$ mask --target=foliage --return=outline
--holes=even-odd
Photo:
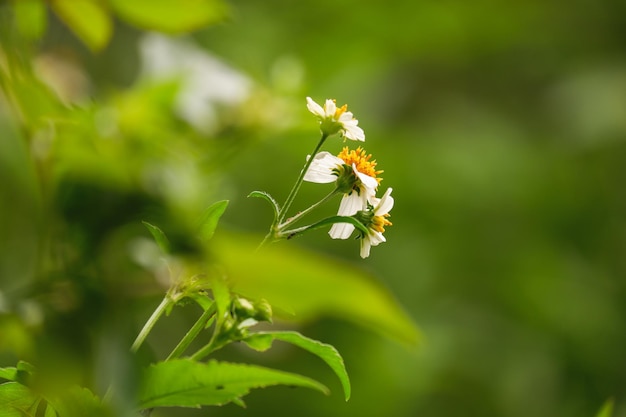
[[[251,300],[264,297],[273,307],[273,324],[258,324],[259,331],[292,329],[338,347],[350,372],[353,396],[347,405],[340,394],[324,398],[314,391],[279,387],[253,391],[245,399],[248,409],[232,406],[203,409],[157,409],[152,415],[239,417],[245,414],[360,417],[430,415],[452,417],[592,416],[609,396],[615,399],[612,416],[624,417],[626,374],[619,364],[625,347],[624,276],[626,149],[623,2],[613,0],[556,2],[430,1],[366,2],[352,0],[304,2],[240,0],[218,10],[224,19],[190,33],[164,37],[113,7],[113,1],[97,0],[112,24],[107,43],[95,51],[65,22],[52,1],[4,0],[0,8],[0,366],[15,366],[21,357],[37,366],[37,393],[83,385],[122,415],[135,404],[138,376],[151,363],[197,351],[209,341],[213,327],[209,296],[189,298],[165,312],[137,353],[130,355],[127,348],[170,284],[166,258],[174,273],[203,262],[228,278],[228,293]],[[362,263],[351,242],[330,241],[322,229],[292,241],[263,246],[276,264],[298,267],[289,257],[311,261],[292,274],[282,271],[271,290],[252,279],[253,262],[243,262],[257,246],[273,217],[268,202],[244,197],[263,186],[282,204],[316,133],[302,100],[306,95],[348,102],[368,135],[367,149],[377,155],[398,201],[386,243]],[[219,362],[256,364],[306,375],[325,383],[334,393],[341,387],[317,358],[277,340],[270,351],[257,355],[238,342],[214,352]],[[204,247],[194,236],[205,208],[225,199],[230,201],[210,243]],[[417,334],[405,325],[417,316],[427,335],[417,354],[363,329],[414,341]],[[343,284],[340,274],[354,277],[368,288],[335,298],[335,285]],[[294,212],[317,200],[322,186],[304,186],[293,206]],[[162,255],[142,220],[167,233],[170,255]],[[316,286],[311,269],[323,264],[325,288]],[[177,349],[187,330],[199,327],[197,339]],[[296,281],[303,273],[309,283],[300,292]],[[339,152],[340,142],[328,142],[328,151]],[[264,263],[259,276],[275,278]],[[374,304],[369,293],[383,295]],[[106,394],[110,384],[120,389]]]
[[[252,283],[260,279],[269,299],[305,319],[331,313],[365,325],[404,342],[416,343],[418,330],[388,294],[359,269],[313,253],[266,249],[259,251],[246,240],[217,228],[230,202],[217,200],[201,211],[200,205],[214,198],[193,189],[184,195],[184,170],[191,166],[191,180],[204,180],[219,175],[219,170],[192,160],[200,149],[219,162],[225,150],[208,145],[197,127],[174,116],[170,108],[183,87],[179,79],[153,83],[138,83],[127,91],[83,102],[81,87],[45,78],[72,72],[66,68],[43,76],[37,66],[37,43],[47,31],[50,10],[92,51],[104,51],[114,35],[114,17],[138,27],[170,33],[187,32],[224,19],[226,6],[218,1],[154,2],[31,0],[2,4],[1,82],[3,127],[8,133],[7,156],[23,158],[13,169],[28,186],[26,196],[38,202],[32,207],[35,226],[29,238],[41,251],[26,282],[7,281],[17,296],[8,308],[11,313],[34,298],[40,301],[32,306],[43,315],[36,324],[43,327],[43,343],[37,341],[37,331],[21,323],[25,347],[14,346],[14,353],[32,359],[34,366],[22,361],[15,367],[0,368],[0,411],[7,415],[59,417],[151,414],[155,408],[212,406],[232,403],[243,406],[243,397],[253,389],[279,385],[310,388],[328,394],[328,388],[311,378],[262,366],[206,359],[234,342],[243,342],[257,351],[267,351],[275,340],[286,342],[320,357],[339,378],[347,402],[352,389],[343,359],[335,348],[292,331],[253,330],[260,322],[273,323],[272,306]],[[124,280],[143,280],[147,271],[167,286],[165,295],[130,346],[131,374],[112,375],[104,396],[96,385],[84,383],[93,368],[88,354],[78,359],[77,379],[63,363],[95,333],[104,330],[125,290]],[[276,214],[266,240],[290,239],[303,233],[339,223],[354,227],[362,239],[372,233],[374,195],[369,196],[358,219],[352,212],[324,218],[294,229],[292,225],[329,198],[289,218],[286,214],[305,178],[310,158],[282,208],[267,192],[252,192],[271,203]],[[190,304],[201,308],[197,319],[163,359],[144,362],[150,354],[142,347],[161,319]],[[363,135],[344,105],[322,123],[323,136],[316,149],[332,134]],[[83,332],[82,338],[72,340],[50,327],[56,319],[62,327],[69,318],[79,324],[72,332]],[[346,161],[344,179],[351,182],[345,191],[338,187],[330,196],[359,190],[357,171]],[[345,278],[344,288],[334,292],[334,299],[319,295],[329,288],[331,271],[337,280]],[[295,279],[310,290],[308,294],[282,285]],[[121,393],[121,379],[137,381],[128,393]],[[82,297],[93,297],[77,307],[71,297],[72,290]],[[173,182],[167,184],[168,169],[176,172]],[[141,221],[148,231],[139,232],[133,225]],[[293,264],[284,276],[286,255]],[[137,266],[127,267],[128,254]],[[93,317],[81,317],[81,311],[90,311]],[[132,247],[129,251],[119,250],[119,244]],[[154,245],[142,237],[151,234]],[[58,353],[47,359],[47,351]]]

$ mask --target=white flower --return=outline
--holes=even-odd
[[[360,256],[363,258],[369,257],[371,246],[375,246],[386,241],[385,237],[383,235],[385,226],[389,226],[393,223],[386,219],[389,215],[389,211],[393,208],[394,200],[391,196],[392,188],[388,188],[382,198],[380,199],[375,198],[373,204],[373,215],[370,221],[366,226],[368,228],[368,232],[361,240]]]
[[[378,183],[377,179],[358,170],[356,163],[352,162],[351,167],[344,160],[325,151],[316,154],[311,164],[304,177],[305,181],[317,183],[329,183],[339,181],[342,185],[337,185],[344,190],[344,194],[340,204],[338,215],[343,216],[350,216],[355,214],[366,207],[369,200],[374,197]],[[347,166],[352,169],[346,169]]]
[[[360,211],[365,210],[374,198],[379,181],[375,176],[382,172],[375,169],[376,161],[370,161],[372,155],[367,155],[365,151],[359,148],[350,152],[346,146],[339,155],[335,156],[325,151],[318,153],[314,158],[304,177],[305,182],[326,183],[337,182],[338,189],[344,192],[337,215],[342,216],[351,216]],[[329,232],[330,236],[335,239],[345,239],[350,236],[354,229],[353,225],[349,223],[334,223]]]
[[[305,181],[317,183],[330,183],[336,181],[339,175],[333,171],[344,164],[344,161],[340,158],[331,154],[331,153],[324,151],[314,156],[314,158],[304,177]]]
[[[358,120],[354,118],[352,113],[347,110],[347,104],[337,108],[335,100],[327,99],[323,107],[314,101],[309,97],[307,97],[307,107],[311,113],[317,116],[321,124],[320,128],[324,134],[329,136],[338,132],[344,137],[351,140],[364,141],[365,139],[364,131],[358,126]]]

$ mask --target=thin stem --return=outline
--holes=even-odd
[[[168,292],[147,321],[138,335],[131,347],[131,352],[136,352],[144,341],[158,320],[165,311],[166,309],[173,301],[170,296],[169,292]]]
[[[206,326],[209,321],[214,315],[216,310],[215,303],[213,303],[210,307],[206,309],[200,317],[194,324],[192,327],[169,355],[166,360],[174,359],[178,357],[185,351],[200,332]]]
[[[214,337],[209,341],[209,343],[204,346],[191,356],[192,360],[198,361],[202,359],[207,356],[214,351],[222,347],[227,343],[222,342],[217,344],[217,337],[215,332]]]
[[[264,245],[264,244],[272,238],[274,237],[275,233],[275,227],[277,227],[273,224],[271,227],[271,229],[265,236],[263,240],[256,249],[256,251],[260,250]]]
[[[287,227],[291,224],[296,222],[307,214],[315,209],[332,198],[339,192],[337,187],[335,189],[319,201],[308,208],[298,213],[284,222],[278,226],[278,232],[279,234]]]
[[[288,211],[295,198],[296,195],[303,181],[304,177],[314,158],[325,141],[329,137],[324,132],[320,140],[313,151],[311,155],[306,162],[287,198],[284,204],[281,209],[278,217],[275,224],[271,225],[273,230],[276,224],[281,224],[285,218]],[[270,231],[274,233],[274,230]]]

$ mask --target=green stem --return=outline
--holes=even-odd
[[[275,225],[273,224],[271,227],[271,229],[265,236],[263,240],[256,249],[256,251],[260,250],[264,245],[264,244],[276,235],[275,229]]]
[[[328,137],[328,135],[323,133],[321,138],[317,145],[308,159],[305,164],[299,176],[289,194],[284,204],[281,209],[275,224],[272,225],[272,232],[275,232],[274,228],[277,224],[281,224],[285,218],[288,211],[295,198],[296,195],[303,181],[305,175],[319,150],[325,141]]]
[[[209,343],[204,346],[191,356],[192,360],[198,361],[204,358],[214,351],[217,350],[226,344],[222,341],[221,343],[217,343],[217,337],[213,337],[209,342]]]
[[[298,213],[281,224],[278,225],[278,233],[280,237],[282,231],[290,225],[294,223],[303,217],[307,214],[326,202],[336,195],[340,191],[336,187],[335,189],[319,201],[308,208]]]
[[[170,296],[169,292],[168,292],[147,321],[138,335],[131,347],[131,352],[136,352],[144,341],[158,320],[165,311],[166,309],[173,301]]]
[[[215,303],[213,303],[210,307],[206,309],[200,317],[195,323],[166,359],[166,361],[177,358],[185,351],[201,331],[205,328],[207,324],[214,315],[216,310]]]

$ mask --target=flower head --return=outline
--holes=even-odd
[[[360,147],[355,150],[350,150],[345,146],[337,157],[327,152],[321,152],[316,155],[304,177],[305,181],[320,183],[336,182],[337,188],[343,195],[338,212],[339,216],[351,216],[367,208],[368,204],[372,203],[379,183],[382,179],[377,176],[384,171],[376,169],[377,162]],[[335,223],[328,232],[332,238],[344,239],[350,236],[354,229],[354,225],[347,223]]]
[[[379,199],[375,198],[372,206],[368,207],[367,211],[358,213],[356,217],[366,226],[369,232],[361,237],[360,257],[364,258],[369,257],[371,246],[376,246],[381,243],[387,241],[383,235],[386,226],[391,226],[392,224],[388,219],[389,215],[389,211],[393,208],[394,200],[391,196],[392,188],[388,188],[383,196]]]
[[[314,101],[309,97],[307,97],[307,107],[311,113],[317,116],[320,121],[320,128],[323,134],[329,136],[336,133],[340,133],[345,138],[364,142],[365,138],[364,132],[358,125],[358,120],[354,118],[352,113],[347,110],[347,104],[337,108],[335,100],[327,99],[323,107]]]

